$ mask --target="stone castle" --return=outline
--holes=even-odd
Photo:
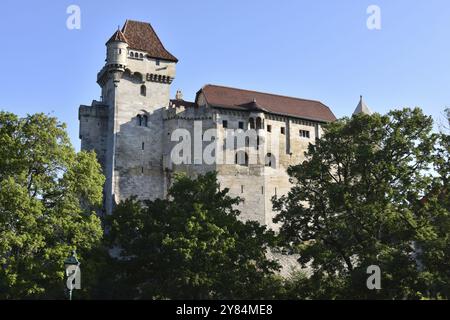
[[[122,29],[116,31],[106,44],[107,50],[106,65],[98,72],[97,81],[101,88],[101,101],[93,101],[90,106],[80,105],[79,112],[81,149],[86,150],[95,150],[106,177],[104,211],[110,214],[115,204],[134,195],[141,199],[152,199],[165,197],[176,172],[184,172],[191,176],[217,170],[220,187],[229,188],[231,196],[238,196],[244,199],[240,207],[242,219],[252,219],[276,229],[272,221],[274,214],[271,203],[271,197],[285,194],[292,188],[286,171],[288,166],[300,163],[309,144],[321,135],[323,125],[336,119],[331,110],[321,102],[208,84],[199,90],[193,102],[184,101],[181,92],[177,92],[175,99],[170,99],[170,87],[175,77],[177,58],[167,51],[149,23],[127,20]],[[188,136],[198,136],[195,127],[200,122],[203,131],[214,128],[216,135],[208,140],[200,132],[200,143],[191,143],[192,153],[185,154],[185,163],[175,163],[172,158],[172,151],[178,142],[180,129]],[[256,147],[248,143],[239,149],[219,144],[228,137],[227,133],[233,129],[244,132],[252,130],[257,133]],[[200,154],[211,144],[224,152],[224,156],[237,161],[219,161],[207,163],[195,155],[194,149],[200,148]],[[255,162],[248,162],[252,150],[257,149],[259,156]],[[358,107],[362,112],[368,107],[361,101]]]

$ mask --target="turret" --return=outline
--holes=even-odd
[[[125,68],[127,64],[127,55],[128,43],[126,38],[124,34],[118,29],[109,40],[106,44],[107,48],[107,56],[106,65],[114,67]]]
[[[356,115],[361,113],[371,115],[372,113],[372,112],[368,106],[367,106],[363,100],[363,98],[361,94],[359,103],[354,112],[353,115]]]

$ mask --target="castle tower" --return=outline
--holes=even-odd
[[[102,95],[101,102],[94,102],[91,107],[80,106],[80,135],[83,149],[93,149],[100,155],[99,159],[106,177],[105,190],[105,212],[110,213],[115,203],[135,195],[140,199],[154,199],[163,196],[162,143],[163,128],[162,109],[169,105],[170,86],[175,76],[176,58],[166,50],[150,24],[142,22],[127,20],[122,29],[115,32],[106,44],[107,50],[105,67],[98,73],[97,81],[101,88]],[[100,134],[97,140],[92,133],[96,122],[101,129],[97,130]]]

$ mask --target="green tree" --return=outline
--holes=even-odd
[[[0,117],[0,299],[43,298],[58,298],[64,295],[64,273],[63,262],[73,248],[77,250],[82,263],[83,252],[90,249],[100,241],[103,231],[95,210],[102,202],[102,189],[104,178],[94,153],[75,152],[70,143],[65,130],[65,126],[52,117],[41,114],[29,115],[22,119],[11,113],[1,112]]]
[[[395,298],[418,298],[429,293],[430,284],[436,277],[436,269],[448,267],[448,260],[441,259],[442,265],[432,258],[426,259],[423,255],[425,245],[444,240],[438,250],[448,247],[448,222],[446,227],[436,223],[441,219],[448,219],[448,209],[434,196],[428,201],[423,201],[425,195],[433,195],[434,185],[439,179],[433,176],[433,165],[437,160],[436,151],[437,135],[432,133],[432,119],[423,115],[420,109],[391,111],[388,115],[359,115],[337,121],[328,125],[324,136],[308,148],[305,162],[289,168],[288,172],[294,182],[294,186],[288,195],[274,201],[274,208],[280,212],[274,221],[282,223],[280,236],[285,244],[301,255],[299,262],[305,266],[309,265],[314,273],[307,284],[311,290],[311,298]],[[371,265],[379,265],[382,273],[382,290],[369,291],[366,286],[367,268]],[[433,245],[429,245],[427,255],[440,254]],[[430,260],[436,263],[434,272],[428,272]],[[438,225],[443,229],[437,230]]]
[[[278,282],[273,282],[275,272],[279,267],[276,262],[267,259],[266,252],[273,244],[274,234],[255,222],[242,222],[237,219],[239,211],[234,208],[241,199],[229,197],[227,189],[220,190],[214,173],[209,173],[194,180],[182,175],[178,176],[170,190],[168,200],[147,201],[144,205],[133,199],[121,203],[110,218],[110,243],[116,247],[116,255],[120,250],[120,258],[116,259],[116,268],[111,273],[117,276],[113,285],[115,297],[148,299],[159,298],[182,299],[269,298],[275,295]]]

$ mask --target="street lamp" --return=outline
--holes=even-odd
[[[81,278],[80,263],[77,258],[75,250],[73,250],[71,256],[67,258],[64,262],[65,269],[67,278],[66,283],[67,288],[69,291],[69,300],[72,300],[72,290],[75,289],[81,289]]]

